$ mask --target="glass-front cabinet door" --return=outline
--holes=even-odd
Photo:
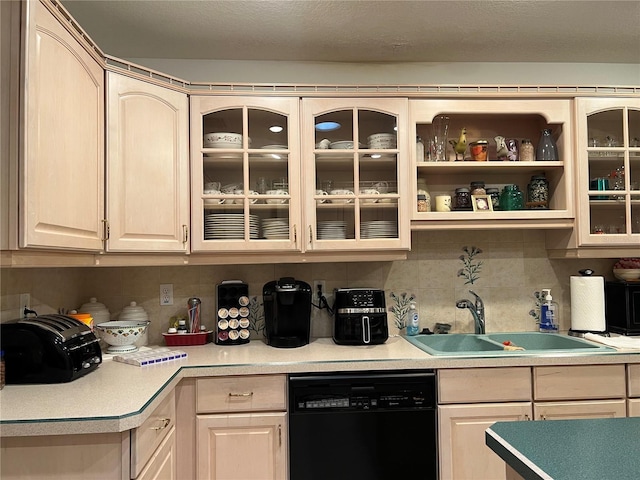
[[[305,250],[320,251],[339,250],[346,251],[353,250],[408,249],[410,244],[410,230],[407,200],[408,158],[407,154],[408,136],[407,120],[408,104],[406,99],[314,99],[302,100],[303,134],[302,147],[305,209]]]
[[[579,178],[578,176],[579,214],[579,240],[581,245],[601,246],[614,245],[631,245],[640,248],[640,99],[596,99],[586,98],[577,100]]]
[[[192,251],[301,251],[302,243],[298,232],[301,224],[300,200],[299,119],[299,98],[241,97],[204,97],[192,96],[191,101],[191,166],[192,188]]]

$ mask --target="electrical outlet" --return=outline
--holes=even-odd
[[[162,306],[169,305],[173,305],[174,301],[173,300],[173,284],[160,284],[160,305]]]
[[[327,292],[326,293],[326,288],[325,281],[323,280],[314,280],[313,284],[313,288],[312,297],[315,302],[319,302],[320,300],[320,293],[326,296]],[[319,293],[319,288],[321,288],[320,292]]]

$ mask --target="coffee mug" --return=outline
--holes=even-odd
[[[345,189],[334,189],[336,190],[331,190],[330,194],[338,196],[339,195],[343,196],[348,195],[355,195],[353,191]],[[331,203],[340,204],[352,203],[354,199],[345,198],[343,199],[333,199],[332,198]]]
[[[362,190],[362,194],[367,195],[379,195],[380,193],[377,189],[373,188],[370,188]],[[375,198],[366,198],[361,200],[364,203],[375,203],[379,200]]]
[[[287,201],[287,199],[281,198],[272,198],[266,200],[267,205],[268,204],[285,204]],[[286,190],[278,189],[276,190],[269,190],[265,193],[268,195],[288,195],[288,192]]]
[[[315,195],[318,196],[322,196],[329,195],[328,192],[325,191],[320,189],[316,189],[318,190],[315,190]],[[318,199],[316,200],[318,204],[321,204],[326,202],[326,199]]]
[[[435,197],[436,205],[436,211],[441,212],[447,212],[451,211],[451,196],[449,195],[439,195]]]

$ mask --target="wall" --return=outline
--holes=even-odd
[[[610,277],[614,260],[549,260],[546,255],[543,231],[515,229],[513,230],[449,232],[414,232],[408,261],[376,262],[218,266],[32,269],[3,269],[1,275],[3,319],[12,318],[19,309],[19,293],[31,293],[33,308],[39,313],[53,313],[59,308],[76,308],[94,296],[108,307],[114,320],[129,301],[136,301],[146,309],[152,321],[148,336],[150,344],[162,344],[162,331],[166,330],[171,315],[185,314],[188,297],[196,296],[202,300],[204,324],[212,328],[216,308],[215,287],[224,279],[241,279],[248,282],[251,296],[260,296],[263,284],[282,276],[291,276],[311,283],[315,280],[326,280],[327,291],[339,287],[369,287],[386,289],[388,308],[392,305],[389,294],[416,294],[422,326],[432,329],[435,323],[451,323],[453,332],[473,332],[472,318],[468,311],[455,308],[456,299],[473,297],[467,292],[471,288],[483,298],[486,307],[487,331],[536,331],[535,319],[528,313],[535,307],[534,292],[549,287],[561,307],[561,328],[566,331],[570,326],[570,276],[587,267],[594,269],[596,273]],[[476,246],[483,251],[473,260],[482,262],[479,279],[471,285],[456,274],[463,266],[461,258],[465,246]],[[315,313],[312,318],[313,337],[331,336],[331,320],[324,314]],[[172,283],[174,287],[174,306],[161,306],[159,302],[159,284]],[[393,316],[388,314],[392,333],[396,333]]]

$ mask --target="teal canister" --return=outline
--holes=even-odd
[[[501,193],[499,202],[501,210],[511,211],[512,210],[524,210],[524,197],[522,192],[517,185],[513,184],[506,184]]]

